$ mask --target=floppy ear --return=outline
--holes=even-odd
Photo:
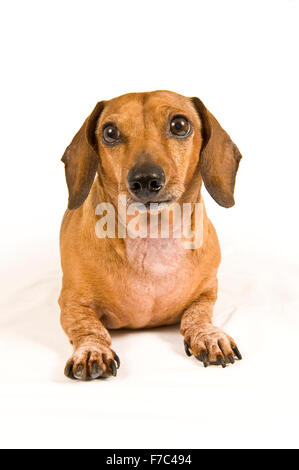
[[[227,208],[235,205],[234,194],[235,179],[241,157],[239,150],[211,113],[206,108],[204,104],[198,98],[194,97],[192,101],[199,115],[202,125],[202,129],[203,143],[200,155],[200,168],[202,177],[206,188],[215,201],[220,205]]]
[[[68,209],[76,209],[84,202],[88,195],[95,176],[98,163],[97,142],[96,144],[95,132],[97,121],[104,107],[104,102],[99,102],[84,123],[73,139],[71,143],[66,149],[62,158],[65,165],[65,170],[66,178],[69,194]]]

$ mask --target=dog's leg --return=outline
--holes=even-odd
[[[243,359],[234,340],[222,330],[212,325],[212,317],[213,309],[217,296],[217,286],[205,292],[185,310],[182,317],[180,331],[184,338],[185,351],[188,356],[194,355],[198,360],[202,361],[205,367],[210,364],[221,365],[225,367],[228,362],[234,364],[236,358]]]
[[[65,373],[67,377],[83,380],[94,379],[111,376],[115,376],[120,363],[117,355],[110,347],[111,343],[111,339],[107,330],[100,321],[94,311],[88,307],[77,304],[64,303],[60,300],[61,310],[61,324],[71,343],[74,349],[73,354],[66,364]]]

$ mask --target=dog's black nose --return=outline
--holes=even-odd
[[[149,200],[155,196],[163,187],[165,183],[165,174],[162,168],[156,165],[145,163],[141,165],[136,165],[132,168],[130,170],[127,177],[128,186],[132,194],[142,200],[148,199]]]

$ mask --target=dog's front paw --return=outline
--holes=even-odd
[[[117,355],[113,350],[106,346],[101,344],[95,345],[82,345],[74,351],[73,355],[67,362],[64,373],[68,378],[83,380],[89,380],[102,378],[106,378],[110,376],[116,376],[120,363],[119,357]]]
[[[240,353],[236,344],[232,338],[220,329],[211,325],[206,325],[202,327],[195,326],[189,330],[185,336],[184,343],[186,353],[189,357],[193,354],[197,359],[203,362],[204,367],[206,367],[210,364],[226,367],[227,362],[233,364],[235,361],[235,357],[240,360],[242,359],[241,353]]]

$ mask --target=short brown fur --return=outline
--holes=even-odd
[[[63,156],[69,193],[69,206],[64,216],[61,229],[61,258],[63,273],[63,284],[59,302],[61,309],[61,323],[75,350],[66,365],[65,373],[70,377],[84,380],[115,375],[119,362],[118,357],[111,347],[111,340],[108,329],[121,328],[149,328],[181,322],[180,330],[184,338],[187,355],[194,354],[204,365],[234,363],[234,356],[241,357],[234,340],[212,324],[213,307],[217,297],[217,271],[220,261],[220,250],[216,232],[204,209],[203,230],[203,244],[199,249],[183,250],[180,240],[97,238],[95,231],[96,221],[95,208],[101,202],[111,202],[116,208],[118,194],[125,194],[129,201],[131,197],[126,184],[126,177],[131,167],[138,162],[149,159],[163,168],[166,176],[165,197],[171,195],[179,202],[203,202],[201,194],[202,179],[212,197],[222,206],[229,207],[234,204],[233,194],[236,174],[241,155],[227,134],[198,98],[188,98],[165,90],[148,93],[127,94],[111,100],[99,103],[76,135]],[[165,129],[170,116],[183,114],[193,125],[192,135],[184,140],[170,138]],[[124,137],[120,145],[108,146],[102,142],[101,127],[108,122],[115,122]]]

